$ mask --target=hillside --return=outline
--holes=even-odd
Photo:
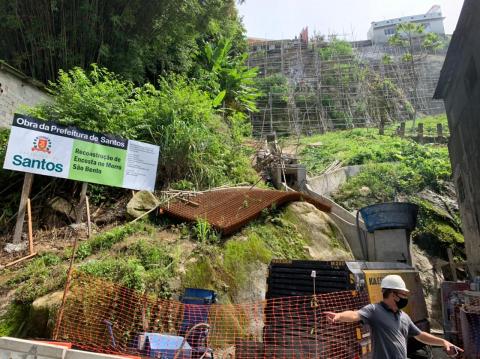
[[[419,144],[411,140],[392,135],[379,136],[377,129],[354,129],[301,138],[297,152],[301,160],[307,167],[310,177],[321,174],[332,162],[339,161],[342,166],[362,165],[360,174],[349,178],[336,192],[330,195],[335,201],[350,211],[355,211],[362,207],[376,203],[396,201],[408,201],[418,204],[420,208],[417,230],[413,234],[413,241],[433,255],[447,259],[446,247],[451,247],[456,255],[462,256],[463,238],[461,231],[459,214],[453,184],[451,180],[451,171],[447,145],[441,144]],[[447,128],[446,116],[423,118],[416,123],[424,123],[425,133],[432,132],[438,122]],[[407,123],[408,129],[412,124]],[[392,129],[386,133],[393,133]]]
[[[294,259],[311,258],[325,260],[340,260],[353,258],[345,247],[341,233],[329,217],[308,203],[298,202],[282,208],[265,211],[261,217],[230,238],[220,238],[206,223],[200,221],[192,225],[177,223],[163,217],[142,223],[126,224],[101,231],[91,239],[81,241],[78,248],[74,267],[77,272],[105,279],[144,292],[155,294],[163,298],[178,298],[185,287],[211,288],[217,291],[221,303],[243,303],[263,300],[265,295],[267,265],[273,258]],[[57,308],[60,303],[75,234],[66,239],[51,242],[47,237],[35,244],[42,249],[35,259],[10,269],[4,269],[0,275],[0,291],[2,298],[0,305],[0,335],[39,337],[50,337]],[[86,235],[80,231],[75,235],[83,239]]]

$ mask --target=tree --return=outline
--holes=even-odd
[[[397,25],[395,34],[389,38],[389,44],[395,46],[403,48],[405,51],[402,60],[410,64],[412,70],[414,94],[415,94],[415,98],[418,98],[418,76],[415,63],[416,59],[416,50],[419,46],[419,45],[427,49],[435,49],[442,46],[442,42],[440,38],[437,34],[431,33],[424,35],[425,31],[425,26],[422,24],[413,23],[404,23]],[[414,106],[413,123],[413,129],[415,126],[415,122],[417,115],[417,111]],[[420,41],[416,41],[416,39],[420,39]]]
[[[210,41],[222,36],[234,39],[235,47],[240,49],[246,45],[243,36],[244,30],[238,17],[234,0],[79,0],[74,1],[60,0],[0,0],[0,53],[2,58],[28,75],[45,82],[54,81],[60,69],[67,70],[77,66],[85,69],[92,63],[96,63],[138,83],[148,81],[155,82],[159,75],[171,71],[182,73],[189,71],[195,64],[195,58],[203,41]]]
[[[180,182],[182,187],[201,189],[230,183],[253,182],[255,177],[248,158],[232,132],[218,114],[212,103],[210,94],[202,90],[198,81],[188,80],[184,76],[172,74],[159,79],[158,89],[151,84],[136,86],[130,81],[124,80],[105,69],[94,65],[89,72],[77,67],[67,72],[61,71],[58,80],[51,88],[54,101],[39,106],[31,110],[30,114],[37,117],[52,120],[67,126],[76,126],[105,133],[112,133],[129,138],[156,144],[161,147],[156,188],[175,186]]]
[[[223,102],[224,107],[237,111],[256,111],[256,105],[255,101],[259,94],[255,86],[255,79],[257,75],[257,68],[247,68],[246,63],[248,53],[235,54],[233,50],[233,43],[231,39],[222,38],[216,44],[212,43],[205,43],[202,56],[199,56],[200,66],[199,70],[203,76],[207,76],[218,84],[217,103]]]

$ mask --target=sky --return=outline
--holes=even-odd
[[[416,15],[426,13],[434,5],[440,5],[442,13],[445,17],[444,24],[446,33],[451,35],[454,31],[464,0],[316,0],[246,0],[244,4],[238,6],[241,15],[249,37],[253,37],[273,39],[292,39],[299,34],[303,27],[308,26],[311,37],[315,31],[325,35],[332,34],[340,35],[345,34],[349,40],[367,40],[367,32],[370,26],[371,22],[404,16]]]

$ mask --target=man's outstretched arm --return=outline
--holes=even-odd
[[[456,350],[457,351],[459,352],[463,352],[463,350],[449,342],[448,341],[425,332],[422,332],[414,338],[425,344],[435,346],[439,346],[443,347],[445,351],[449,354],[454,354]]]
[[[358,312],[359,311],[345,311],[343,312],[338,313],[330,312],[324,312],[324,313],[327,317],[327,318],[330,323],[345,322],[343,323],[357,322],[361,320],[360,316]]]

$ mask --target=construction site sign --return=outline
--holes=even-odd
[[[27,116],[15,114],[12,125],[3,168],[7,169],[106,185],[138,190],[154,190],[159,154],[159,147],[154,145],[110,135],[85,130],[73,127],[66,127],[54,122],[46,122]]]

